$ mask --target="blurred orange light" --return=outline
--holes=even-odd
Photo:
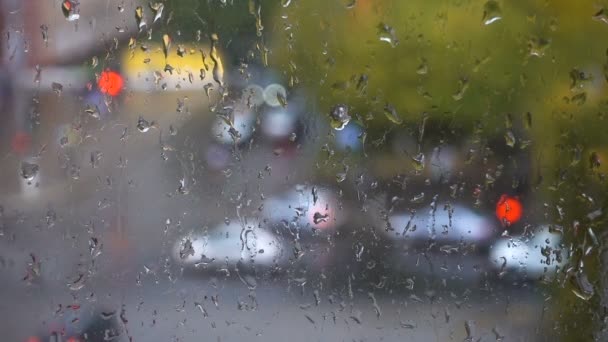
[[[502,222],[504,222],[507,226],[515,223],[520,220],[523,213],[523,208],[521,202],[517,198],[508,196],[506,195],[502,195],[496,206],[496,215],[498,219]]]
[[[107,70],[102,72],[98,80],[98,86],[102,93],[112,96],[116,96],[120,94],[122,90],[124,82],[122,77],[118,72]]]

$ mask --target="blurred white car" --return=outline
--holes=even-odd
[[[384,235],[391,239],[397,239],[414,244],[418,242],[424,243],[430,240],[440,243],[464,242],[469,243],[485,243],[498,231],[499,223],[492,217],[487,217],[472,209],[459,204],[451,205],[444,203],[438,203],[434,209],[428,206],[413,212],[400,212],[392,214],[388,218],[389,229],[381,229]]]
[[[315,186],[299,185],[294,189],[267,199],[260,205],[256,217],[240,218],[232,218],[202,232],[192,233],[181,237],[173,244],[172,257],[181,265],[188,268],[218,270],[224,269],[229,272],[238,263],[269,268],[275,266],[284,267],[292,261],[298,260],[306,253],[307,247],[315,242],[324,243],[325,239],[313,239],[312,237],[325,232],[335,231],[339,225],[346,221],[346,209],[340,209],[336,198],[329,189]],[[311,262],[317,263],[320,255],[316,255]],[[321,259],[328,260],[325,255]]]
[[[537,278],[545,274],[548,275],[554,274],[568,262],[568,256],[565,248],[562,246],[561,235],[552,233],[548,225],[540,225],[533,233],[520,236],[506,237],[501,238],[494,243],[491,248],[489,257],[494,267],[501,272],[515,271],[524,275],[530,278]]]
[[[236,219],[227,223],[221,223],[207,232],[199,235],[191,235],[181,238],[174,244],[173,257],[183,265],[206,268],[208,266],[218,267],[234,265],[240,261],[250,261],[258,265],[269,266],[275,263],[282,253],[282,244],[279,238],[272,233],[262,228],[257,220],[247,220],[243,222]]]
[[[315,230],[324,231],[332,230],[346,221],[347,209],[342,208],[332,189],[320,186],[312,185],[296,185],[294,189],[272,197],[264,201],[260,216],[266,221],[270,223],[281,223],[291,226],[297,226],[300,233],[306,232],[310,233]]]

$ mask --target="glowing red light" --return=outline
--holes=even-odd
[[[499,220],[507,225],[507,226],[515,223],[520,220],[523,213],[523,208],[521,203],[518,199],[514,197],[510,197],[506,195],[502,195],[496,206],[496,215]]]
[[[80,342],[80,339],[76,337],[71,337],[65,342]]]
[[[102,72],[98,80],[98,86],[102,93],[112,96],[116,96],[120,94],[122,90],[124,82],[122,77],[118,72],[107,70]]]
[[[27,342],[42,342],[40,338],[33,336],[31,338],[30,336],[27,340]]]
[[[28,151],[30,147],[31,143],[31,139],[30,135],[24,132],[17,132],[13,137],[11,141],[11,145],[12,149],[15,153],[22,154]]]
[[[68,0],[67,0],[63,2],[63,5],[64,9],[68,11],[72,9],[72,5],[70,1]]]

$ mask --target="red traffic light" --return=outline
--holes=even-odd
[[[120,94],[122,90],[124,82],[123,78],[118,72],[107,70],[102,72],[98,80],[98,86],[100,91],[111,96],[116,96]]]
[[[496,206],[496,214],[497,218],[507,226],[515,223],[521,219],[523,212],[523,207],[521,203],[517,198],[506,195],[502,195]]]

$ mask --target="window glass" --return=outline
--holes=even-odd
[[[0,276],[0,329],[3,341],[487,341],[606,341],[608,259],[605,250],[607,220],[608,78],[608,4],[601,1],[403,0],[7,0],[0,2]]]

